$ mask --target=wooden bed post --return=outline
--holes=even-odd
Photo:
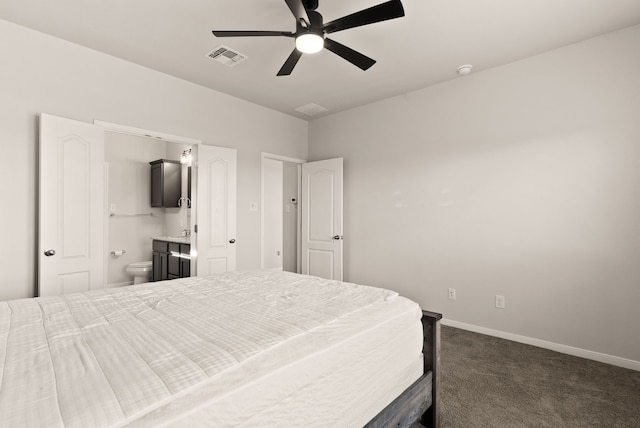
[[[440,367],[440,326],[441,314],[422,310],[423,340],[423,357],[424,371],[422,376],[417,380],[367,424],[364,428],[418,428],[422,427],[435,428],[440,428],[440,403],[439,399]]]
[[[425,426],[431,428],[440,428],[440,400],[439,396],[440,382],[440,360],[441,338],[440,326],[441,314],[423,310],[422,313],[423,334],[424,338],[423,348],[424,368],[424,373],[431,371],[433,375],[432,380],[432,403],[428,410],[424,413],[421,419],[421,423]]]

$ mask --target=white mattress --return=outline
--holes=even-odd
[[[391,291],[280,272],[244,272],[61,296],[0,302],[0,426],[156,426],[160,425],[231,426],[361,426],[422,374],[421,355],[422,338],[419,306]]]

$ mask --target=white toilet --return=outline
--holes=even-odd
[[[148,282],[151,278],[152,270],[152,261],[142,261],[128,264],[126,268],[126,272],[131,276],[133,276],[134,280],[133,284],[139,284]]]

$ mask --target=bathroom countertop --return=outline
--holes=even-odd
[[[190,237],[174,237],[164,236],[162,237],[153,237],[150,239],[156,240],[169,242],[185,244],[190,244]]]

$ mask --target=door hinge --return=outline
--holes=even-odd
[[[198,225],[196,225],[198,224],[194,225],[194,233],[198,233]]]

